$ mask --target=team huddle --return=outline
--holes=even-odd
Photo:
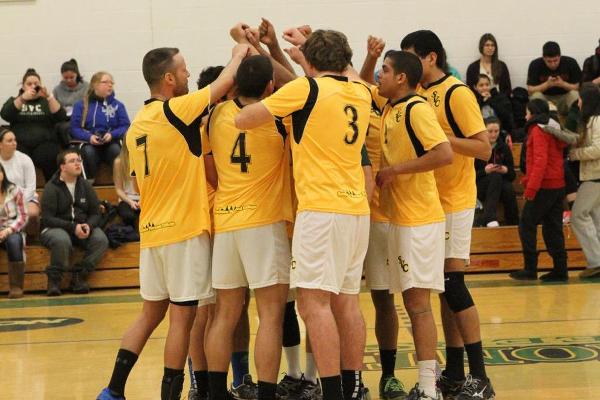
[[[230,62],[211,83],[188,95],[186,63],[177,48],[157,48],[145,54],[142,69],[151,95],[125,135],[132,170],[141,194],[140,237],[140,290],[144,303],[141,315],[123,337],[109,385],[98,395],[99,400],[124,399],[127,378],[150,335],[169,311],[169,328],[165,346],[161,400],[181,399],[186,361],[190,357],[192,385],[189,399],[366,399],[371,397],[360,376],[367,333],[359,305],[361,279],[364,274],[376,311],[376,332],[382,369],[378,396],[383,399],[493,399],[495,394],[484,367],[478,314],[463,278],[468,261],[476,195],[474,158],[488,160],[491,151],[478,103],[469,88],[447,73],[446,55],[440,39],[431,31],[416,31],[402,38],[400,49],[386,52],[379,70],[374,72],[386,43],[369,36],[367,56],[359,74],[352,66],[352,51],[344,34],[331,30],[312,30],[307,26],[284,30],[284,38],[294,46],[284,52],[279,48],[272,23],[264,19],[257,30],[239,23],[229,32],[236,42]],[[241,317],[247,312],[248,288],[254,291],[259,321],[254,357],[258,381],[250,395],[234,384],[228,391],[227,376]],[[398,330],[394,293],[401,293],[411,324],[419,371],[417,382],[409,392],[394,375]],[[286,350],[288,369],[282,382],[277,382],[282,351],[300,343],[294,301],[307,330],[307,365],[302,375],[295,356]],[[430,300],[432,292],[440,295],[446,350],[446,368],[439,374],[436,358],[437,336]],[[285,54],[304,69],[305,76],[297,77]],[[464,351],[469,361],[469,375],[464,371]]]

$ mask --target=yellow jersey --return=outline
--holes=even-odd
[[[131,173],[135,175],[141,196],[140,232],[140,248],[146,248],[160,246],[187,240],[211,229],[200,126],[202,117],[207,113],[210,100],[210,87],[184,96],[172,98],[165,102],[155,99],[148,100],[132,122],[126,137],[126,142],[129,152]]]
[[[285,128],[281,122],[277,120],[247,131],[241,131],[235,127],[234,120],[243,107],[237,98],[221,103],[214,108],[209,117],[206,132],[209,139],[218,175],[218,184],[215,197],[214,211],[215,233],[264,225],[282,221],[291,221],[292,208],[291,199],[289,158],[288,157],[289,147]]]
[[[334,75],[315,78],[302,77],[288,83],[262,102],[271,114],[277,118],[292,117],[292,134],[291,143],[296,196],[298,200],[298,212],[306,210],[356,215],[369,215],[369,208],[361,162],[361,154],[368,127],[371,102],[371,96],[368,88],[364,84],[350,81],[345,77]]]
[[[382,124],[381,147],[384,166],[389,166],[406,162],[420,157],[439,144],[449,142],[438,122],[435,113],[423,98],[413,94],[385,106],[382,117]],[[389,187],[384,189],[382,196],[385,200],[384,206],[388,213],[391,223],[402,226],[416,226],[445,221],[445,214],[441,205],[433,171],[418,173],[397,175]]]
[[[371,163],[373,180],[375,180],[377,173],[380,169],[381,159],[381,140],[380,136],[381,132],[381,117],[382,109],[373,99],[372,103],[368,130],[365,143],[369,159]],[[371,221],[376,222],[389,222],[389,218],[385,214],[380,205],[380,190],[379,186],[375,186],[370,204]]]
[[[439,123],[447,136],[452,136],[466,138],[486,130],[480,108],[474,95],[470,89],[459,80],[449,74],[441,79],[432,83],[426,88],[422,87],[418,88],[418,94],[425,97],[435,112]],[[475,208],[477,193],[475,179],[474,159],[454,152],[453,164],[436,169],[435,175],[442,205],[446,214]]]

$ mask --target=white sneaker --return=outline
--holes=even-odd
[[[488,227],[498,227],[500,226],[498,221],[491,221],[485,225]]]

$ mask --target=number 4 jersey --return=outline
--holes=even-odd
[[[369,123],[371,104],[370,90],[363,83],[353,82],[342,76],[327,75],[319,78],[298,78],[284,86],[271,96],[261,101],[272,115],[278,118],[290,117],[292,126],[291,136],[293,165],[296,195],[298,199],[298,213],[305,210],[356,215],[369,215],[369,208],[361,162],[361,150],[364,144]]]
[[[174,98],[164,102],[154,99],[148,100],[136,116],[126,136],[126,142],[129,152],[131,173],[135,174],[140,192],[141,203],[140,226],[140,248],[156,247],[187,240],[211,229],[205,172],[200,131],[201,118],[207,113],[210,100],[210,89],[208,87],[191,94]]]
[[[277,120],[256,128],[245,131],[241,131],[235,127],[234,118],[244,106],[235,98],[217,105],[210,114],[207,124],[206,130],[218,175],[218,185],[215,197],[214,210],[214,227],[216,233],[253,227],[284,221],[292,221],[289,155],[289,142],[283,123]]]

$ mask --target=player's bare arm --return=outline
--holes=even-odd
[[[375,83],[374,71],[376,67],[376,64],[382,53],[385,47],[385,42],[383,39],[369,35],[367,42],[367,54],[363,63],[360,73],[360,77],[365,81],[372,84],[376,84]]]
[[[248,55],[250,48],[248,44],[236,44],[232,50],[232,58],[220,75],[210,86],[210,90],[211,94],[210,103],[213,104],[225,95],[230,90],[234,83],[234,78],[241,61]]]
[[[272,58],[274,59],[289,71],[295,75],[295,72],[293,67],[288,60],[279,44],[274,26],[270,21],[265,18],[261,18],[261,23],[258,28],[259,32],[260,42],[266,45]]]
[[[448,138],[453,150],[458,153],[467,156],[487,161],[491,155],[491,146],[485,130],[467,138],[458,138],[452,136]]]

